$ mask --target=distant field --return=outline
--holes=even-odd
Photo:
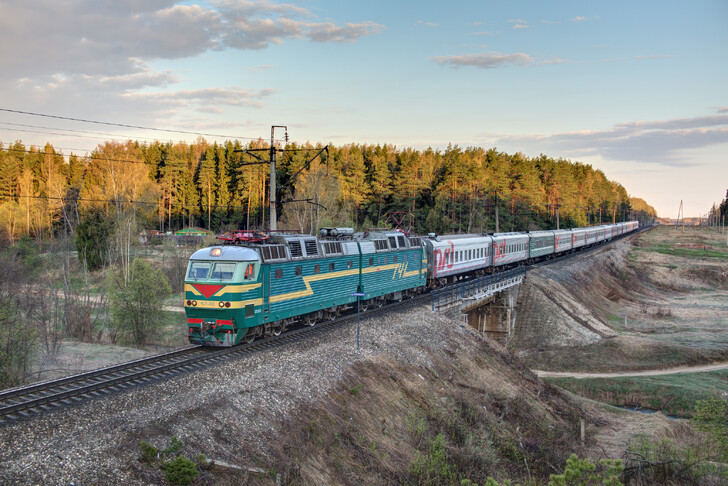
[[[549,381],[578,395],[620,406],[637,407],[660,411],[670,415],[685,417],[692,417],[696,401],[728,393],[728,370],[703,373],[690,373],[645,377],[604,378],[588,379],[560,378],[548,378]]]
[[[691,227],[681,228],[660,226],[633,237],[630,246],[615,245],[610,256],[597,256],[584,263],[582,270],[590,278],[586,292],[583,278],[548,274],[550,278],[558,278],[571,292],[570,296],[591,310],[591,315],[611,330],[611,335],[580,346],[542,347],[517,351],[531,368],[546,370],[595,372],[660,369],[728,360],[728,249],[725,235],[713,228]],[[728,371],[653,377],[581,379],[564,378],[550,379],[554,383],[580,395],[622,406],[634,406],[659,410],[672,415],[691,416],[696,401],[720,393],[728,393]]]

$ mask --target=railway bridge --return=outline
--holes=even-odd
[[[520,288],[526,273],[526,267],[519,267],[500,273],[481,277],[471,280],[463,281],[445,288],[433,292],[432,310],[444,310],[459,305],[467,325],[476,332],[486,336],[506,346],[512,335],[516,320],[516,309]]]

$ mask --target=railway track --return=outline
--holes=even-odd
[[[337,319],[317,324],[311,327],[301,327],[284,333],[279,336],[266,338],[247,344],[229,348],[213,348],[198,346],[153,356],[113,366],[58,379],[0,392],[0,424],[26,418],[100,397],[130,389],[226,360],[298,341],[316,334],[320,334],[357,319],[356,307],[353,310]],[[371,308],[361,315],[366,318],[403,306],[408,307],[425,298],[427,294],[421,294],[405,301],[391,303],[378,308]]]
[[[309,327],[302,327],[284,333],[279,336],[266,338],[247,344],[229,348],[204,348],[200,346],[183,349],[59,379],[0,392],[0,424],[32,416],[138,386],[196,369],[225,360],[301,340],[353,321],[358,317],[354,307],[350,312],[336,319]],[[427,293],[423,293],[404,301],[393,302],[378,308],[369,308],[363,315],[367,317],[399,308],[408,307],[426,299],[433,298]],[[536,267],[561,261],[584,253],[578,252],[532,265]]]

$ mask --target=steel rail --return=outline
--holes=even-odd
[[[60,406],[83,402],[108,393],[133,386],[139,386],[160,378],[173,376],[182,371],[195,369],[236,356],[242,356],[298,341],[311,336],[327,332],[356,319],[356,312],[351,310],[337,319],[301,328],[241,345],[227,348],[212,348],[200,346],[166,353],[55,380],[0,392],[0,424],[38,414]],[[403,308],[425,298],[427,294],[421,294],[405,300],[393,302],[378,308],[371,308],[364,313],[363,319],[398,308]]]

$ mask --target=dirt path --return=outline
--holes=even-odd
[[[678,367],[667,369],[648,370],[627,372],[599,373],[565,372],[559,372],[536,370],[531,370],[542,378],[605,378],[666,375],[684,373],[692,373],[712,371],[728,369],[728,362],[706,365],[702,365],[686,367]]]

